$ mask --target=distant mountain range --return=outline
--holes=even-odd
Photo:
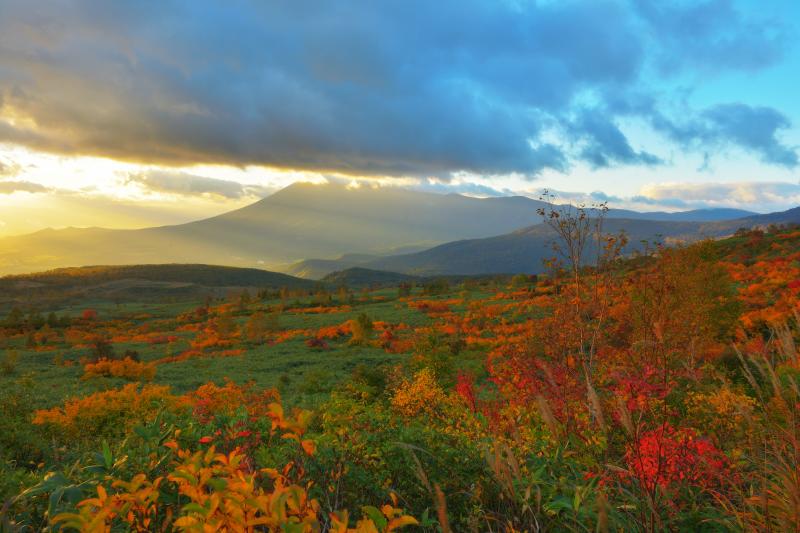
[[[553,255],[550,245],[556,237],[547,225],[539,224],[506,234],[489,238],[454,241],[416,253],[396,255],[377,258],[358,264],[358,268],[393,272],[419,276],[536,273],[543,271],[543,260]],[[800,224],[800,207],[783,212],[752,216],[731,220],[711,222],[658,221],[623,219],[607,219],[604,224],[604,230],[609,233],[616,233],[624,230],[629,239],[629,251],[637,247],[642,240],[669,242],[698,240],[704,238],[716,238],[730,235],[740,228],[762,227],[771,224]],[[324,269],[335,267],[335,262],[318,263],[306,261],[306,272],[317,267],[316,275],[322,278]],[[354,268],[350,262],[342,261],[341,270]]]
[[[374,188],[369,187],[351,188],[338,184],[316,185],[297,183],[244,208],[211,218],[186,224],[134,230],[115,230],[98,228],[46,230],[31,234],[0,239],[0,274],[21,273],[70,266],[122,264],[198,263],[280,270],[310,278],[319,278],[333,271],[355,266],[398,265],[408,270],[438,269],[410,257],[430,257],[430,248],[447,243],[505,235],[538,222],[536,211],[544,203],[525,197],[474,198],[453,194],[435,194],[390,187]],[[747,211],[711,209],[673,213],[640,213],[624,210],[609,210],[609,217],[651,221],[666,224],[701,224],[753,216]],[[690,226],[670,228],[663,227],[660,234],[694,233]],[[388,258],[405,257],[402,261]]]

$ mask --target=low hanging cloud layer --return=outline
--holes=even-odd
[[[662,184],[649,185],[642,188],[639,195],[630,199],[635,202],[678,208],[727,207],[757,208],[761,206],[778,206],[793,207],[800,204],[800,184],[780,182],[738,182],[734,183]]]
[[[239,199],[249,197],[263,197],[275,190],[257,185],[248,185],[233,181],[189,174],[180,172],[172,172],[160,170],[128,174],[124,181],[129,184],[138,184],[148,191],[186,196],[207,195],[215,196],[226,199]]]
[[[794,169],[798,164],[797,148],[784,144],[780,135],[792,126],[782,110],[723,100],[706,109],[676,109],[666,104],[679,96],[653,90],[663,81],[764,68],[780,60],[789,29],[738,10],[732,0],[666,4],[647,0],[525,3],[493,0],[286,2],[133,1],[68,0],[43,6],[28,0],[5,0],[0,7],[0,141],[56,153],[100,155],[125,160],[181,166],[199,163],[253,164],[355,175],[439,176],[443,180],[456,171],[488,175],[515,173],[532,177],[546,169],[566,171],[578,160],[597,168],[622,165],[664,165],[664,156],[638,146],[623,132],[623,121],[642,121],[680,149],[712,152],[742,149],[770,164]],[[148,186],[176,192],[200,190],[232,197],[246,193],[196,178],[177,181],[160,176],[136,177]]]
[[[800,183],[776,182],[760,182],[742,181],[725,183],[660,183],[644,185],[634,196],[620,196],[598,191],[588,193],[571,191],[549,190],[559,202],[592,204],[597,203],[606,203],[611,207],[632,209],[642,211],[683,211],[697,209],[726,208],[735,208],[758,212],[782,211],[797,207],[800,203]],[[536,196],[528,192],[527,196]]]
[[[49,192],[48,188],[40,184],[32,182],[26,181],[2,180],[0,183],[0,194],[12,194],[16,192],[39,193]]]

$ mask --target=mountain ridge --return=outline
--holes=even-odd
[[[396,254],[397,248],[408,247],[423,249],[458,240],[496,236],[530,225],[539,219],[536,210],[547,204],[523,196],[484,198],[416,191],[397,187],[368,187],[352,188],[339,184],[319,185],[296,183],[250,205],[213,217],[181,224],[140,229],[68,228],[61,230],[44,230],[31,234],[0,239],[0,275],[88,264],[208,263],[261,269],[286,270],[283,266],[312,258],[330,260],[347,253],[378,255]],[[638,215],[631,216],[695,216],[689,215]],[[634,213],[612,209],[611,213]]]
[[[548,244],[555,239],[555,234],[545,224],[536,224],[506,234],[480,239],[465,239],[442,244],[421,252],[384,257],[358,264],[359,268],[384,271],[416,276],[536,273],[543,271],[543,260],[553,254]],[[800,224],[800,206],[786,211],[752,216],[733,220],[701,223],[680,221],[666,223],[662,221],[608,218],[604,223],[604,231],[614,234],[624,229],[629,239],[628,251],[633,251],[641,240],[657,241],[662,239],[668,242],[693,241],[705,238],[718,238],[730,235],[740,228],[750,228],[766,226],[770,224]],[[343,266],[342,270],[353,267]]]

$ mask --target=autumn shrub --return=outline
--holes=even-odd
[[[668,424],[645,432],[628,448],[625,458],[633,478],[643,486],[646,491],[653,492],[658,488],[662,489],[679,484],[686,484],[703,488],[709,488],[720,486],[727,472],[727,460],[723,453],[711,443],[709,439],[701,437],[692,429],[677,429]]]
[[[352,335],[350,340],[350,344],[357,345],[363,345],[369,342],[374,329],[373,322],[365,313],[361,313],[356,319],[349,322],[349,328]]]
[[[772,531],[797,531],[800,527],[800,373],[797,368],[798,354],[796,339],[800,338],[800,321],[796,315],[792,322],[777,325],[762,352],[740,354],[743,370],[755,397],[752,407],[752,415],[745,418],[745,429],[749,438],[742,440],[743,452],[739,460],[742,465],[742,483],[732,483],[732,493],[720,500],[729,516],[734,518],[733,524],[741,529]]]
[[[141,421],[151,418],[161,409],[176,409],[182,407],[180,398],[171,394],[168,386],[152,385],[140,385],[132,383],[120,388],[69,399],[60,407],[36,411],[32,423],[45,427],[55,438],[63,442],[72,441],[77,442],[96,441],[103,438],[119,438]]]
[[[94,464],[77,472],[53,473],[18,497],[30,505],[40,496],[49,497],[49,527],[88,531],[121,529],[135,531],[171,530],[182,531],[289,531],[390,532],[418,522],[398,508],[398,499],[389,493],[391,503],[379,507],[363,506],[363,517],[353,525],[348,509],[325,510],[311,491],[315,484],[307,476],[303,458],[311,458],[318,452],[314,442],[304,437],[310,416],[303,411],[285,412],[274,391],[263,392],[229,382],[222,386],[207,384],[181,400],[191,409],[162,411],[153,416],[128,410],[130,415],[145,422],[127,432],[117,454],[105,443]],[[244,420],[258,424],[263,431],[258,437],[258,450],[237,445],[228,451],[220,451],[216,443],[225,446],[227,437],[202,435],[236,414],[245,414]],[[287,462],[255,469],[252,454],[266,455],[273,448],[282,446],[296,449]],[[119,396],[142,396],[140,404],[157,397],[163,400],[164,392],[151,386],[138,390],[129,385],[117,394],[101,397],[109,404],[120,403]],[[77,407],[72,402],[62,412],[37,414],[50,423],[61,423],[67,409]],[[83,413],[101,398],[96,396],[89,402],[83,402]],[[236,438],[250,438],[250,430],[243,430]]]
[[[94,363],[87,363],[84,367],[84,379],[88,379],[101,376],[121,378],[132,381],[141,380],[146,381],[150,381],[154,378],[156,370],[155,365],[139,362],[129,357],[119,360],[102,359]]]
[[[141,473],[129,481],[118,479],[112,481],[108,490],[104,485],[96,485],[96,496],[78,502],[76,512],[63,512],[53,517],[52,524],[83,531],[105,530],[115,526],[135,531],[145,531],[173,529],[177,531],[282,531],[311,532],[320,531],[323,523],[330,522],[330,532],[370,532],[389,533],[419,522],[400,509],[388,504],[380,508],[364,507],[364,517],[350,530],[349,514],[345,511],[334,513],[326,520],[321,516],[319,503],[309,496],[305,487],[287,483],[279,473],[274,473],[270,482],[265,484],[257,475],[242,472],[240,468],[242,457],[239,453],[219,454],[212,447],[206,451],[195,452],[177,449],[171,473],[151,480]],[[184,504],[180,506],[168,502],[175,499],[174,493]]]
[[[436,499],[434,486],[438,484],[447,496],[447,508],[456,531],[466,530],[466,519],[476,501],[472,498],[474,492],[460,490],[469,485],[479,491],[488,475],[480,442],[455,430],[447,436],[423,414],[410,417],[401,416],[384,400],[375,401],[374,396],[362,394],[363,390],[360,386],[349,386],[333,393],[331,398],[320,411],[321,432],[315,436],[318,451],[309,461],[307,468],[319,482],[320,502],[325,510],[340,507],[356,509],[365,502],[381,502],[391,491],[401,495],[407,507],[422,515],[427,508],[433,515]],[[445,424],[456,426],[453,419]]]
[[[397,384],[391,400],[392,407],[399,414],[406,417],[418,415],[422,413],[432,413],[439,409],[445,401],[445,393],[436,382],[432,370],[424,367],[410,379],[405,379]]]
[[[747,435],[747,427],[752,416],[756,401],[752,397],[734,390],[728,386],[723,386],[707,392],[700,392],[690,391],[686,396],[687,417],[686,422],[692,426],[705,431],[708,435],[713,436],[718,446],[728,447],[743,440]]]

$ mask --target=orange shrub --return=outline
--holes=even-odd
[[[218,386],[212,382],[206,383],[193,392],[186,394],[187,398],[193,407],[195,416],[202,422],[206,422],[219,415],[232,415],[243,405],[247,410],[249,415],[254,418],[269,417],[272,413],[270,405],[281,400],[277,389],[268,389],[260,391],[255,390],[251,384],[241,386],[227,379],[224,386]]]
[[[97,486],[97,496],[78,503],[78,512],[58,514],[52,521],[67,528],[82,531],[110,531],[113,525],[125,524],[130,531],[174,530],[179,531],[286,531],[307,532],[322,531],[321,507],[316,499],[311,498],[303,486],[292,483],[276,472],[269,488],[265,487],[257,475],[245,473],[241,468],[244,457],[237,450],[227,454],[217,453],[213,447],[206,451],[193,453],[188,450],[176,450],[171,472],[167,476],[149,480],[145,474],[138,474],[130,481],[116,480],[111,483],[113,494],[102,485]],[[348,528],[348,512],[337,512],[330,517],[332,531],[336,533],[389,533],[419,522],[392,505],[383,505],[381,509],[365,508],[365,517],[358,521],[357,529]],[[168,483],[174,484],[184,503],[175,515],[160,497],[160,489]],[[393,495],[393,504],[397,506],[397,499]],[[178,447],[172,441],[170,447]]]
[[[171,394],[168,386],[148,385],[141,387],[137,384],[130,383],[121,388],[92,394],[86,397],[68,399],[62,407],[35,411],[33,424],[48,426],[64,439],[94,439],[121,435],[135,425],[154,416],[164,405],[168,408],[179,408],[182,403],[180,398]]]
[[[334,339],[351,334],[352,334],[352,329],[349,321],[338,325],[321,327],[317,330],[314,336],[319,339]]]
[[[123,378],[129,380],[144,380],[149,381],[154,378],[156,369],[154,365],[140,362],[127,357],[121,360],[115,360],[103,359],[95,363],[89,363],[85,365],[83,379],[88,379],[101,376]]]

